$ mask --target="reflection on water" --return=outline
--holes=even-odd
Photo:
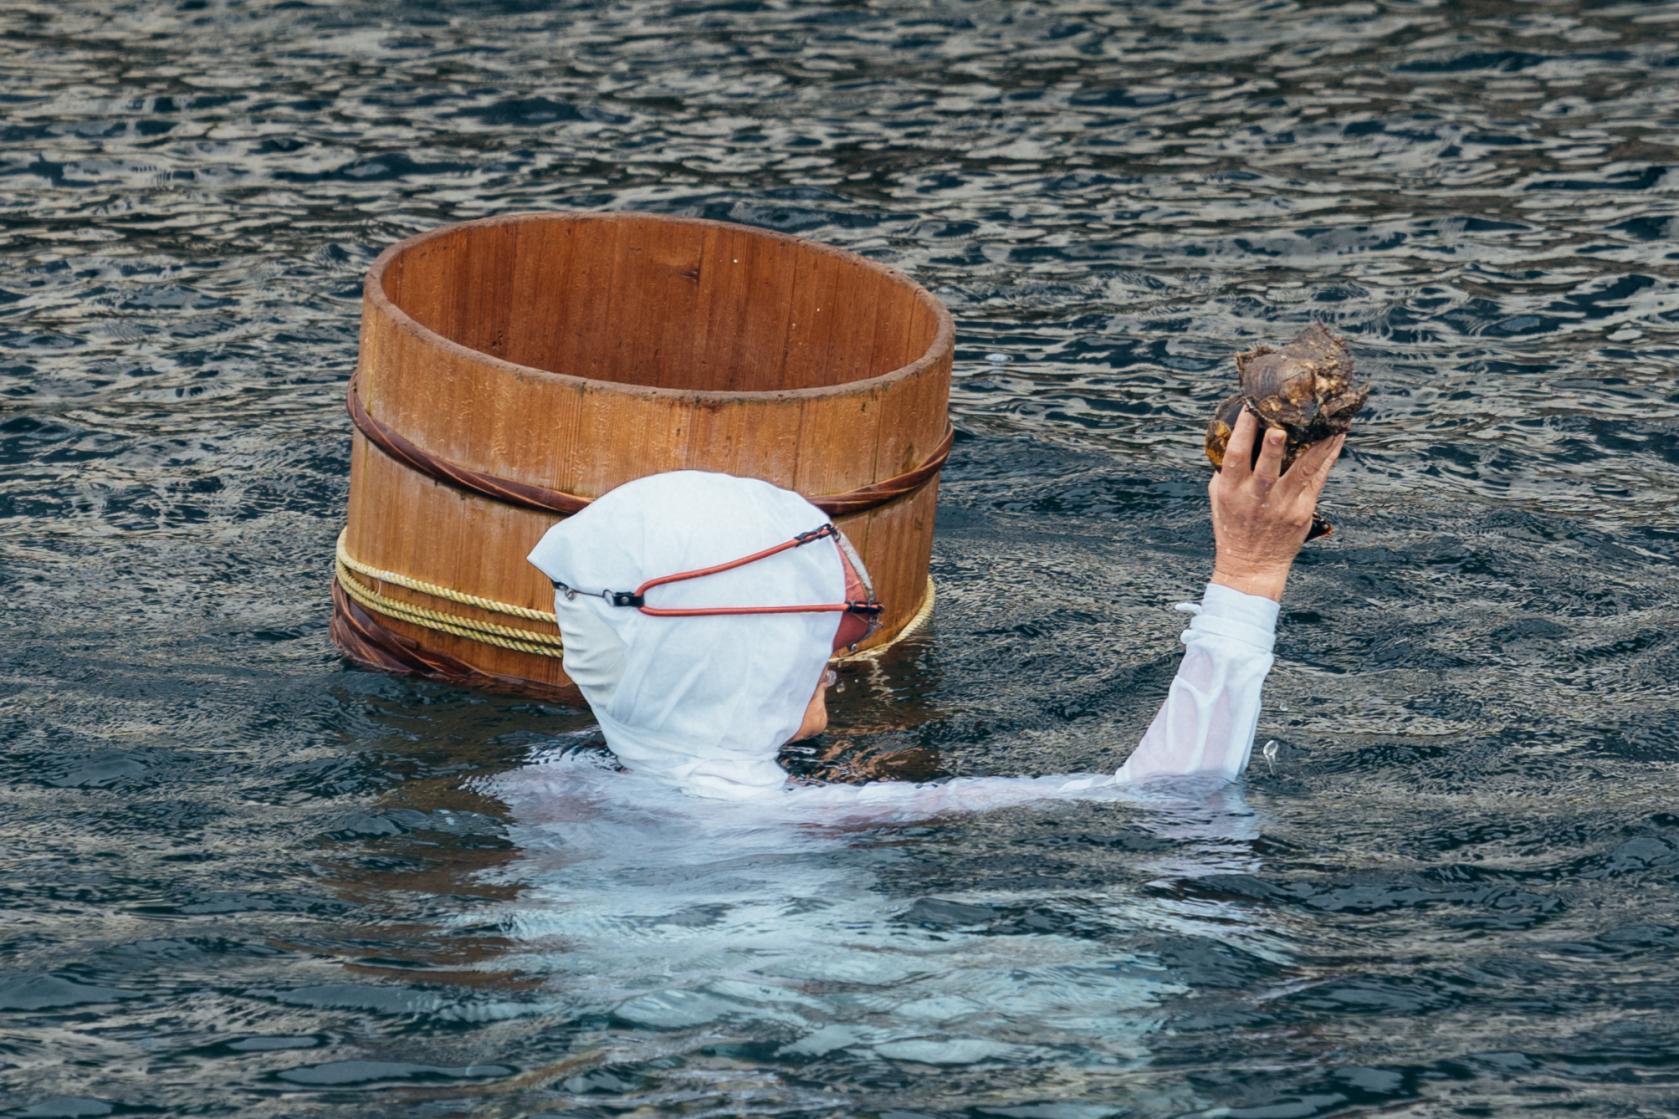
[[[1679,1109],[1679,920],[1676,534],[1679,298],[1671,5],[1577,0],[596,4],[17,1],[0,10],[0,836],[0,1113],[226,1115],[881,1114],[966,1116],[1492,1114],[1566,1106],[1586,1115],[1664,1115]],[[941,493],[934,627],[847,681],[828,740],[787,760],[805,774],[926,777],[1113,769],[1165,694],[1180,616],[1208,565],[1200,431],[1239,350],[1319,317],[1349,335],[1377,390],[1327,496],[1338,537],[1308,551],[1290,589],[1261,734],[1280,744],[1235,804],[1062,804],[924,821],[791,821],[699,815],[598,766],[586,715],[351,671],[325,642],[326,586],[348,475],[342,384],[354,361],[360,276],[382,246],[437,223],[526,208],[639,208],[744,221],[834,242],[907,269],[950,303],[959,324],[953,453]]]

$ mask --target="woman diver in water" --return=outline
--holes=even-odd
[[[553,583],[566,672],[579,687],[620,764],[701,796],[829,807],[904,806],[923,811],[986,807],[1041,798],[1103,797],[1152,778],[1203,775],[1229,781],[1241,775],[1250,755],[1280,602],[1291,566],[1311,526],[1316,503],[1345,439],[1343,434],[1309,446],[1284,474],[1285,434],[1272,428],[1261,437],[1252,413],[1243,413],[1230,437],[1223,468],[1209,485],[1216,554],[1212,578],[1182,639],[1187,649],[1165,701],[1138,747],[1115,773],[1029,778],[960,778],[936,784],[811,785],[791,782],[776,758],[784,743],[824,731],[829,657],[866,636],[880,613],[861,563],[823,514],[801,496],[757,480],[690,471],[652,475],[618,487],[549,531],[528,557]]]

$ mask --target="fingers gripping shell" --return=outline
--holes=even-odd
[[[1283,467],[1284,471],[1308,445],[1350,430],[1353,419],[1368,397],[1369,385],[1355,383],[1353,358],[1345,340],[1318,323],[1313,323],[1281,348],[1262,345],[1236,356],[1241,391],[1221,402],[1209,424],[1206,437],[1206,453],[1216,468],[1222,465],[1225,446],[1243,407],[1251,410],[1265,428],[1281,427],[1287,436]],[[1260,442],[1255,440],[1256,459]]]
[[[1245,404],[1244,397],[1239,393],[1226,398],[1219,404],[1208,426],[1205,438],[1205,449],[1207,456],[1215,468],[1222,468],[1226,446]]]

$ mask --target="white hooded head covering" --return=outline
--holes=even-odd
[[[710,796],[740,797],[783,786],[786,777],[776,760],[778,749],[796,734],[830,654],[842,615],[837,612],[660,618],[606,602],[599,591],[632,591],[648,579],[719,564],[771,547],[827,523],[828,516],[800,496],[759,480],[689,470],[654,475],[621,485],[549,530],[527,558],[547,576],[577,591],[572,597],[556,590],[556,614],[564,645],[564,667],[597,717],[610,748],[624,765]],[[823,538],[733,570],[651,589],[647,605],[678,608],[836,603],[845,599],[846,575],[835,541]]]

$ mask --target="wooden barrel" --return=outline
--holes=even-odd
[[[348,389],[353,436],[348,523],[338,545],[332,635],[343,653],[371,667],[574,699],[562,667],[550,585],[523,557],[554,522],[625,481],[686,467],[758,477],[802,493],[829,512],[858,548],[888,609],[868,648],[887,644],[931,606],[929,564],[938,476],[952,439],[947,406],[954,331],[947,309],[897,270],[821,244],[733,224],[641,214],[580,212],[512,215],[446,227],[400,242],[376,259],[366,278],[359,362]]]

